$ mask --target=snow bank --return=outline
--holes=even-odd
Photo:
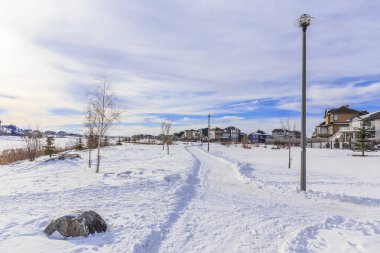
[[[308,149],[307,184],[308,191],[302,194],[305,198],[322,199],[327,199],[369,206],[380,206],[380,171],[378,167],[380,163],[380,154],[377,152],[373,152],[370,157],[352,157],[352,151],[344,150],[316,149]],[[258,187],[264,187],[269,190],[285,193],[283,192],[293,193],[299,195],[299,154],[300,150],[296,148],[292,149],[293,163],[291,170],[287,168],[288,156],[288,150],[273,150],[269,148],[257,147],[250,149],[244,149],[239,146],[233,146],[227,147],[217,144],[213,144],[210,149],[210,155],[222,160],[236,170],[246,182],[251,182]]]
[[[192,156],[181,147],[171,146],[171,154],[167,156],[160,146],[148,145],[126,145],[103,148],[102,153],[102,162],[100,173],[94,174],[94,168],[87,169],[87,151],[80,152],[83,159],[46,162],[41,161],[33,162],[24,162],[0,167],[0,214],[0,252],[114,252],[143,252],[145,246],[155,248],[158,242],[154,239],[165,237],[165,231],[175,219],[175,215],[184,207],[191,197],[192,182],[197,171],[197,166]],[[80,210],[90,210],[97,211],[109,225],[109,230],[103,234],[98,234],[84,238],[62,240],[54,236],[48,237],[42,232],[51,219]]]
[[[296,234],[295,238],[285,243],[280,252],[311,252],[309,253],[326,252],[344,253],[351,252],[376,252],[380,247],[380,221],[368,220],[359,220],[347,219],[339,215],[326,218],[324,222],[315,225],[309,226],[295,233]]]

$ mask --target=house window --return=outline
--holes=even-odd
[[[336,116],[334,113],[334,121],[338,121],[339,118],[337,114]]]

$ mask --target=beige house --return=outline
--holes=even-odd
[[[360,111],[350,108],[349,105],[345,105],[335,109],[330,109],[325,111],[324,120],[322,123],[317,126],[313,137],[318,138],[329,138],[341,130],[339,129],[349,127],[350,119],[355,116],[368,114],[368,111]]]

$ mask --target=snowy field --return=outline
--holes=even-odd
[[[10,149],[25,148],[25,142],[23,138],[22,137],[14,136],[0,136],[0,152],[7,149]],[[63,147],[71,146],[75,145],[76,139],[75,137],[67,137],[65,138],[55,138],[54,143],[55,146],[58,147],[65,148]],[[46,138],[42,138],[41,140],[41,144],[45,146]]]
[[[239,146],[211,145],[210,154],[206,150],[207,146],[186,145],[180,144],[171,146],[171,154],[167,155],[160,145],[128,145],[103,148],[102,170],[97,174],[87,166],[87,151],[79,152],[83,159],[45,162],[43,156],[36,162],[22,162],[0,167],[0,253],[27,252],[176,252],[378,252],[380,245],[380,152],[369,153],[368,157],[352,157],[352,151],[308,149],[308,190],[306,194],[299,192],[299,149],[293,149],[293,164],[291,169],[287,168],[287,150],[273,150],[269,148],[255,147],[244,149]],[[76,211],[90,209],[99,213],[109,225],[109,230],[103,234],[92,235],[87,238],[62,238],[55,234],[48,238],[42,231],[50,220]]]

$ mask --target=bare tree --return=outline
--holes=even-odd
[[[102,80],[99,84],[95,85],[94,90],[90,93],[89,98],[89,111],[91,111],[92,118],[93,128],[94,133],[97,138],[97,158],[96,173],[98,173],[100,166],[100,154],[101,142],[107,132],[114,122],[120,119],[121,111],[115,107],[115,95],[111,92],[110,85],[106,80]]]
[[[162,147],[164,151],[165,143],[165,123],[167,122],[163,121],[162,121],[160,125],[161,126],[162,140],[162,145],[163,145]]]
[[[244,134],[241,142],[242,143],[242,147],[246,149],[250,149],[251,148],[248,144],[248,138],[247,134]]]
[[[89,106],[88,108],[85,116],[85,120],[84,124],[86,131],[85,129],[85,133],[87,136],[87,147],[89,151],[88,164],[89,168],[91,168],[91,166],[92,158],[91,160],[92,149],[96,147],[96,140],[94,132],[95,124],[95,118],[93,112]]]
[[[24,141],[25,139],[25,146],[27,151],[28,157],[30,161],[34,161],[37,155],[38,151],[42,150],[41,149],[41,133],[37,130],[33,130],[35,131],[29,131],[26,135]]]
[[[173,121],[171,120],[166,120],[161,123],[161,126],[163,134],[163,140],[166,142],[167,146],[167,153],[169,156],[169,146],[171,143],[171,129]]]
[[[293,144],[293,140],[295,133],[296,123],[291,124],[289,117],[285,122],[282,120],[281,119],[281,124],[284,131],[285,139],[287,139],[285,143],[287,146],[289,151],[288,158],[288,167],[290,170],[291,166],[291,162],[292,160],[291,153],[291,149],[294,143]]]

